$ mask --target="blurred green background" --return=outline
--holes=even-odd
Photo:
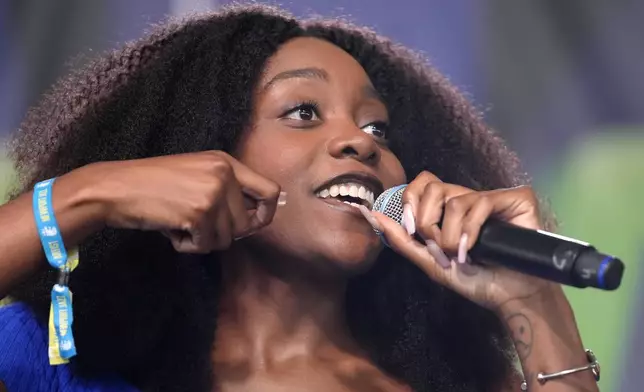
[[[643,276],[642,261],[644,254],[644,220],[638,218],[644,198],[644,167],[642,163],[644,147],[644,138],[622,133],[618,129],[605,136],[581,141],[576,149],[567,155],[567,159],[554,167],[538,179],[538,187],[543,194],[550,196],[552,205],[561,224],[559,233],[588,241],[599,249],[619,256],[626,263],[626,269],[622,285],[616,292],[605,292],[589,289],[566,288],[566,292],[574,308],[585,345],[592,348],[604,364],[601,383],[602,391],[619,391],[623,375],[620,369],[630,369],[637,372],[638,366],[628,362],[631,355],[640,355],[633,350],[643,326],[637,319],[642,307],[642,292],[638,284]]]

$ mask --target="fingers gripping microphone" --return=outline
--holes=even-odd
[[[584,242],[539,230],[532,230],[496,220],[490,219],[482,226],[478,239],[469,253],[474,259],[483,259],[488,263],[499,265],[530,275],[572,286],[584,288],[589,286],[605,290],[615,290],[620,285],[624,269],[623,262],[614,257],[600,253],[592,246]],[[384,191],[374,203],[373,210],[384,214],[400,224],[403,214],[402,195],[407,185],[401,185]]]

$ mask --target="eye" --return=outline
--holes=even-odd
[[[301,121],[319,121],[320,117],[318,113],[318,108],[317,104],[313,103],[303,103],[286,112],[282,117],[286,119]]]
[[[373,122],[362,127],[362,130],[378,139],[385,141],[387,138],[387,134],[389,127],[387,123],[379,121],[380,122]]]

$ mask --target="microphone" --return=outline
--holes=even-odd
[[[484,259],[487,263],[499,265],[530,275],[578,288],[593,287],[605,290],[615,290],[620,286],[624,268],[622,261],[615,257],[601,253],[588,243],[540,230],[531,230],[497,220],[489,219],[483,224],[478,239],[469,253],[474,259]],[[372,210],[382,213],[400,224],[403,216],[402,195],[407,185],[405,184],[387,190],[378,197],[373,206]],[[379,233],[384,244],[388,246],[383,236]]]

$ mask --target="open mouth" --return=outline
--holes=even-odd
[[[362,205],[370,209],[372,208],[374,201],[375,193],[368,185],[355,182],[343,182],[338,184],[334,184],[324,188],[317,192],[317,197],[324,199],[332,198],[347,204],[355,206]]]

